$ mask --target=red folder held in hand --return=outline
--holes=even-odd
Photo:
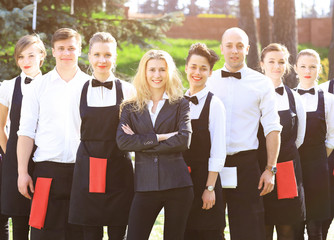
[[[32,227],[39,229],[43,228],[44,226],[48,203],[51,184],[52,178],[48,178],[38,177],[36,182],[34,195],[33,197],[29,221],[29,225]]]
[[[298,195],[296,180],[293,161],[289,161],[280,163],[277,164],[277,172],[276,176],[277,188],[278,199],[289,199],[297,197]]]
[[[90,157],[90,164],[89,183],[89,192],[92,193],[105,193],[106,185],[106,175],[107,163],[107,159],[98,158]]]

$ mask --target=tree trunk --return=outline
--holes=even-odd
[[[333,79],[334,77],[334,5],[333,3],[332,18],[332,35],[329,50],[328,56],[329,64],[329,68],[328,79]]]
[[[249,53],[247,57],[247,65],[251,68],[257,70],[259,69],[259,59],[258,40],[256,24],[256,21],[254,13],[253,0],[240,0],[239,3],[240,10],[239,27],[245,31],[249,37],[250,47]]]
[[[286,46],[290,53],[290,64],[294,65],[296,60],[298,41],[297,28],[297,24],[295,12],[295,0],[274,0],[274,12],[272,37],[274,42],[280,43]],[[296,78],[296,74],[293,69],[287,77],[286,75],[285,82],[289,87],[293,88],[297,86],[298,82]]]
[[[262,49],[271,43],[271,19],[269,14],[268,1],[269,0],[259,0],[260,16],[260,41],[261,47]]]

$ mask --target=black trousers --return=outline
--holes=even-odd
[[[28,240],[29,238],[29,217],[27,216],[11,216],[12,220],[13,236],[13,240]]]
[[[84,240],[102,240],[103,238],[103,226],[84,226],[83,229]],[[109,240],[123,240],[125,237],[126,230],[126,226],[108,226],[108,234]]]
[[[73,176],[74,164],[63,163],[59,163],[44,161],[46,162],[39,162],[35,164],[33,180],[36,181],[37,177],[43,177],[52,178],[47,210],[45,220],[44,226],[41,230],[33,227],[31,227],[31,240],[79,240],[83,239],[83,235],[82,226],[71,224],[68,223],[69,204]]]
[[[183,240],[188,216],[194,196],[192,187],[187,187],[183,188],[179,188],[161,191],[143,192],[136,192],[132,204],[129,217],[128,232],[127,240],[147,240],[157,217],[162,208],[164,208],[165,219],[164,226],[164,240]]]
[[[322,235],[322,227],[323,221],[321,220],[308,220],[305,222],[303,222],[296,226],[296,228],[295,233],[296,231],[295,238],[297,240],[304,240],[304,237],[305,225],[306,227],[308,238],[308,240],[325,240]]]
[[[260,197],[260,191],[258,188],[259,181],[261,174],[258,161],[257,153],[256,150],[240,152],[234,155],[227,156],[225,164],[226,167],[237,167],[237,189],[223,189],[223,195],[226,195],[231,240],[265,240],[264,210],[262,197]]]

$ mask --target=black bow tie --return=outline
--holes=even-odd
[[[110,90],[111,90],[113,86],[113,82],[111,81],[105,82],[101,82],[95,79],[93,79],[92,82],[92,87],[98,87],[100,86],[105,87]]]
[[[277,94],[283,95],[284,89],[283,87],[279,87],[275,89],[276,93],[279,93]]]
[[[221,76],[222,78],[227,77],[233,77],[239,79],[241,79],[241,73],[239,72],[234,72],[236,73],[230,72],[229,72],[222,70],[221,72]]]
[[[308,93],[312,95],[315,95],[315,90],[316,89],[312,88],[308,90],[299,89],[297,90],[300,95],[304,95],[302,94]]]
[[[30,84],[32,80],[31,78],[27,77],[26,77],[24,81],[25,84]]]
[[[185,98],[186,99],[196,105],[198,104],[198,98],[195,96],[190,97],[188,96],[184,96]]]

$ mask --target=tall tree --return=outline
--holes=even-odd
[[[196,3],[198,1],[196,0],[191,0],[189,7],[189,15],[194,16],[200,13],[200,10]]]
[[[332,33],[331,40],[329,48],[328,58],[329,62],[329,68],[328,79],[333,79],[334,77],[334,4],[332,4]]]
[[[164,3],[164,12],[167,13],[178,11],[178,6],[177,8],[178,2],[178,0],[165,0]]]
[[[295,12],[295,0],[275,0],[274,5],[273,29],[272,33],[273,33],[272,37],[274,42],[280,43],[285,45],[288,49],[290,53],[290,64],[294,65],[296,60],[298,39],[297,30],[297,22]],[[285,82],[288,86],[293,88],[297,86],[297,81],[295,72],[292,70],[289,75],[286,75]]]
[[[184,19],[181,15],[176,13],[166,14],[160,18],[135,20],[126,18],[124,4],[125,0],[118,0],[106,1],[105,12],[102,11],[102,4],[91,4],[91,0],[75,0],[74,6],[75,14],[71,16],[70,11],[71,1],[67,0],[43,0],[38,3],[37,20],[37,32],[42,33],[44,42],[50,50],[50,40],[54,31],[61,27],[68,27],[73,28],[83,35],[84,45],[94,33],[98,31],[105,31],[109,32],[116,38],[119,43],[124,42],[132,43],[144,47],[151,47],[145,39],[161,40],[165,36],[165,32],[174,24],[179,23]],[[25,34],[32,33],[31,26],[31,8],[26,6],[31,4],[31,0],[0,0],[0,30],[1,34],[0,43],[0,65],[1,79],[9,79],[18,73],[13,56],[13,46],[20,36]],[[41,71],[45,72],[52,69],[54,60],[49,53]],[[84,70],[88,67],[83,60],[79,63]]]
[[[139,5],[139,12],[143,13],[147,13],[154,14],[162,12],[159,9],[159,1],[157,0],[146,0],[145,2]]]
[[[239,5],[240,3],[240,11],[239,26],[246,32],[249,37],[250,47],[249,53],[247,57],[247,66],[253,69],[258,70],[259,64],[259,57],[258,40],[256,24],[256,21],[254,13],[254,9],[253,0],[240,0]]]
[[[268,0],[259,0],[260,16],[260,21],[259,19],[260,25],[260,43],[262,48],[266,47],[267,45],[271,43],[271,18],[269,14]]]
[[[229,7],[229,1],[227,0],[210,0],[210,3],[209,12],[215,14],[226,14],[226,15],[230,14]]]

